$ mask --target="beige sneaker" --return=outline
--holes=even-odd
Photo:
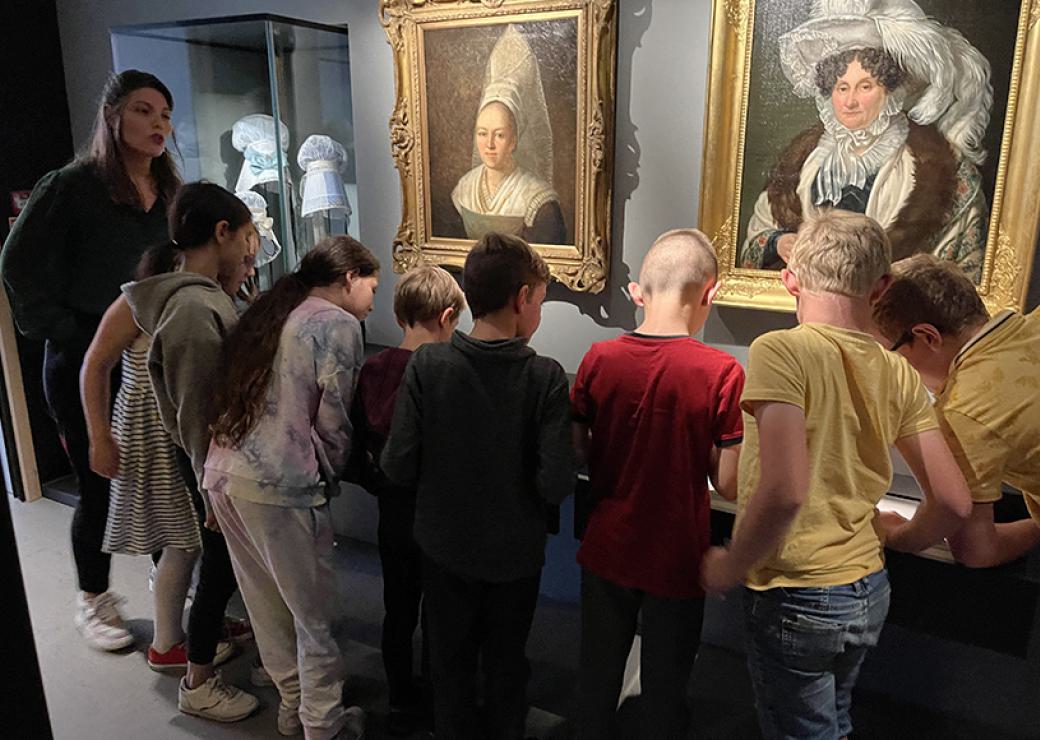
[[[303,733],[303,726],[299,714],[299,707],[289,707],[281,702],[278,709],[277,722],[277,728],[280,735],[288,737],[299,735]]]
[[[125,600],[111,592],[105,592],[96,596],[93,600],[87,600],[81,591],[77,594],[76,611],[74,622],[78,630],[92,648],[104,651],[118,651],[134,643],[134,636],[126,629],[118,607]]]
[[[216,649],[213,662],[214,666],[222,665],[237,655],[237,648],[233,642],[223,640],[217,643]]]
[[[181,679],[178,691],[178,708],[183,713],[221,722],[235,722],[246,718],[259,707],[259,701],[255,696],[224,682],[218,673],[194,689],[188,689],[185,678]]]

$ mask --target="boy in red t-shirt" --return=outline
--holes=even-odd
[[[389,689],[388,733],[395,735],[410,734],[432,702],[413,677],[412,641],[419,619],[422,590],[421,567],[422,555],[412,534],[417,491],[393,486],[378,467],[379,456],[389,434],[398,391],[408,362],[416,348],[426,343],[447,341],[456,327],[465,304],[464,294],[453,277],[442,268],[428,265],[413,269],[397,283],[394,298],[395,317],[404,334],[401,344],[378,353],[366,361],[359,374],[352,419],[354,426],[354,454],[353,467],[360,482],[379,499],[378,543],[384,583],[384,617],[381,648]],[[426,668],[426,643],[424,638],[422,666]]]
[[[736,498],[736,468],[743,431],[739,402],[744,380],[743,369],[733,357],[691,338],[704,324],[717,288],[717,262],[711,242],[697,229],[676,229],[659,236],[643,261],[639,283],[629,284],[634,300],[645,309],[645,319],[635,332],[593,345],[583,360],[572,391],[575,444],[579,457],[588,461],[593,506],[577,557],[582,569],[582,638],[580,676],[579,738],[610,738],[628,654],[641,616],[642,737],[663,740],[686,738],[689,720],[685,691],[699,644],[705,596],[699,584],[699,562],[710,544],[710,504],[707,480],[727,499]]]

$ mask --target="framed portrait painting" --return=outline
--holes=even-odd
[[[422,262],[460,267],[475,241],[490,231],[519,235],[533,245],[546,260],[555,279],[575,291],[601,292],[606,283],[609,261],[616,43],[616,0],[381,0],[381,19],[395,57],[396,104],[390,121],[392,153],[401,178],[403,214],[394,245],[394,270],[401,273]]]
[[[1040,224],[1040,120],[1040,4],[1027,0],[715,0],[701,203],[701,227],[716,240],[722,280],[718,303],[774,310],[795,308],[779,279],[800,224],[810,216],[830,207],[866,213],[886,228],[895,261],[924,251],[957,263],[974,282],[990,310],[1023,307]]]

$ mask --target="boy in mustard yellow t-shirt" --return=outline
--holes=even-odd
[[[991,318],[971,281],[952,263],[923,254],[896,263],[893,283],[874,307],[874,318],[880,334],[918,370],[925,384],[936,394],[935,406],[943,434],[969,486],[974,504],[969,522],[949,541],[956,560],[972,567],[990,567],[1014,560],[1040,544],[1040,315],[1040,308],[1025,316],[1006,309]],[[1002,497],[1002,481],[1021,490],[1032,518],[995,524],[993,504]],[[893,513],[881,519],[890,538],[897,541],[906,522]]]
[[[719,592],[743,582],[748,658],[762,733],[767,739],[832,740],[849,735],[851,692],[867,650],[877,643],[889,606],[889,589],[882,547],[874,526],[876,504],[888,490],[892,475],[890,446],[897,446],[920,484],[927,502],[902,534],[903,544],[930,545],[956,530],[971,511],[966,485],[941,435],[927,393],[907,361],[881,347],[872,336],[871,304],[889,284],[890,247],[884,230],[868,216],[835,209],[807,222],[799,232],[788,267],[781,274],[786,288],[797,299],[799,327],[762,335],[750,347],[747,381],[740,401],[745,415],[744,448],[739,465],[738,514],[730,547],[711,549],[702,564],[702,577],[706,590]]]

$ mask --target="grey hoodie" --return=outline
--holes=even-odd
[[[215,281],[196,273],[179,272],[158,275],[122,286],[137,325],[152,338],[148,361],[148,369],[163,424],[175,443],[183,449],[191,459],[197,482],[201,482],[210,441],[207,419],[224,340],[238,318],[233,301]],[[203,501],[209,510],[208,498],[203,490]]]

